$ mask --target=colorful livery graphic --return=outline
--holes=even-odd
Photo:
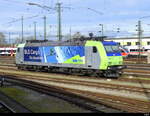
[[[85,58],[84,47],[82,46],[59,46],[53,47],[48,46],[44,47],[25,47],[24,50],[24,61],[38,62],[47,63],[64,63],[81,64],[85,64]]]

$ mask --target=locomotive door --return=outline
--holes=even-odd
[[[87,67],[92,67],[92,47],[91,46],[87,46],[85,49],[85,54],[86,58],[85,59]]]
[[[24,59],[23,55],[24,56],[23,54],[24,52],[22,47],[17,48],[17,49],[16,53],[17,51],[16,56],[16,63],[23,63],[23,59],[24,61],[23,57]]]
[[[99,62],[100,64],[99,58],[100,60],[99,55],[97,48],[94,46],[89,46],[87,47],[86,48],[86,61],[87,67],[91,68],[89,67],[96,69],[99,67]]]
[[[91,53],[93,54],[91,55],[92,61],[92,66],[94,69],[98,69],[100,64],[100,57],[96,46],[93,46],[92,49]]]

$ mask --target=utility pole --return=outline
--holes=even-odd
[[[57,5],[58,19],[58,30],[57,34],[59,41],[62,41],[62,37],[61,26],[61,3],[57,3],[56,5]]]
[[[23,27],[24,29],[23,25],[24,27],[23,23],[23,19],[24,21],[23,15],[21,18],[22,30],[22,38],[21,42],[23,42],[24,38],[24,32]]]
[[[47,36],[46,33],[46,16],[44,16],[44,39],[45,41]]]
[[[49,25],[49,38],[51,35],[51,31],[52,25]]]
[[[141,40],[142,34],[141,25],[141,21],[139,19],[138,24],[138,34],[139,46],[138,45],[139,49],[139,53],[138,56],[140,59],[141,55],[141,52],[140,54],[141,50]]]
[[[57,10],[58,16],[58,29],[57,36],[60,42],[62,40],[62,36],[61,25],[61,2],[60,4],[58,0],[57,2],[56,7],[55,9],[53,8],[52,8],[45,6],[41,6],[40,4],[32,3],[26,3],[29,5],[35,5],[39,7],[43,8],[47,10],[51,9],[55,10]],[[45,31],[44,37],[46,40],[46,29],[44,29]]]
[[[11,46],[10,39],[10,31],[9,34],[9,43]]]
[[[71,42],[72,35],[72,31],[71,26],[69,32],[70,30],[70,40]]]
[[[34,22],[34,38],[36,41],[36,22]]]
[[[104,36],[103,31],[104,31],[103,26],[103,24],[99,24],[102,28],[100,32],[102,33],[102,38]]]
[[[53,10],[57,10],[58,16],[58,29],[57,36],[60,42],[62,40],[62,36],[61,23],[61,7],[62,9],[61,4],[63,4],[58,2],[60,1],[57,1],[56,8],[54,8],[56,9],[45,6],[41,6],[40,4],[32,3],[26,3],[29,5],[35,5],[39,7],[43,8],[47,10],[52,9]],[[44,33],[44,35],[45,35],[45,34]]]

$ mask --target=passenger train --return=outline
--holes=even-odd
[[[17,48],[15,47],[0,47],[0,56],[15,56]]]
[[[85,75],[89,75],[94,74],[100,77],[100,76],[111,77],[119,77],[122,73],[122,69],[126,68],[123,64],[123,58],[120,51],[117,42],[99,41],[92,39],[94,40],[90,40],[67,42],[62,42],[64,41],[59,42],[55,42],[43,40],[29,40],[25,43],[21,44],[18,45],[16,55],[16,65],[19,69],[26,70],[45,70],[51,72],[68,72],[69,74],[76,73],[82,74]]]
[[[129,38],[112,38],[110,39],[116,42],[121,46],[122,46],[122,47],[125,51],[125,48],[127,52],[128,50],[128,55],[139,55],[140,54],[144,56],[147,56],[148,52],[149,50],[150,52],[150,37],[145,37],[141,39],[141,44],[139,48],[139,45],[140,43],[138,38],[134,38],[133,37]]]

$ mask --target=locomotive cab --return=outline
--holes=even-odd
[[[24,42],[23,44],[19,44],[17,47],[16,54],[16,64],[20,64],[20,65],[24,63],[24,50],[23,52],[25,44]]]
[[[112,73],[114,76],[115,74],[117,78],[120,74],[122,74],[121,70],[127,67],[123,65],[123,57],[119,48],[118,44],[116,42],[112,42],[112,41],[110,42],[103,42],[104,47],[106,51],[106,54],[108,58],[108,69],[109,70],[105,71],[105,73],[108,78],[110,74],[111,77]]]

